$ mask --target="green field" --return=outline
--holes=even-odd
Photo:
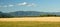
[[[0,27],[60,27],[60,22],[45,22],[39,21],[41,22],[37,21],[17,21],[13,22],[11,21],[7,22],[9,21],[0,21]]]

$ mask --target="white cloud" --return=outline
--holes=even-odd
[[[28,6],[35,7],[37,5],[33,3],[30,4],[26,5]]]
[[[28,3],[24,2],[23,1],[22,5],[26,5]]]
[[[23,2],[23,3],[16,4],[19,6],[30,6],[28,7],[33,6],[34,6],[35,8],[36,4],[32,3]]]
[[[3,5],[5,6],[0,6],[1,7],[11,7],[15,5]]]
[[[24,2],[22,3],[17,4],[21,6],[27,5],[27,2]]]
[[[24,3],[20,3],[13,5],[12,4],[1,6],[0,7],[12,7],[17,5],[18,6],[25,6],[32,7],[36,7],[37,5],[33,3],[23,2]]]
[[[15,5],[13,5],[8,5],[8,7],[11,7]]]

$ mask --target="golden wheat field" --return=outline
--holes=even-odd
[[[0,18],[0,27],[60,27],[60,17],[21,17],[19,18]]]
[[[56,22],[60,22],[60,17],[22,17],[20,18],[0,18],[0,21],[45,21]]]

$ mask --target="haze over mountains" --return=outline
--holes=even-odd
[[[22,16],[35,16],[46,15],[50,14],[51,15],[60,15],[60,12],[43,12],[31,11],[16,11],[16,12],[4,13],[0,12],[0,16],[3,15],[5,15],[10,16],[10,15],[15,17]]]

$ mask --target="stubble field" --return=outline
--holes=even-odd
[[[0,27],[60,27],[60,17],[22,17],[20,18],[0,18]]]

